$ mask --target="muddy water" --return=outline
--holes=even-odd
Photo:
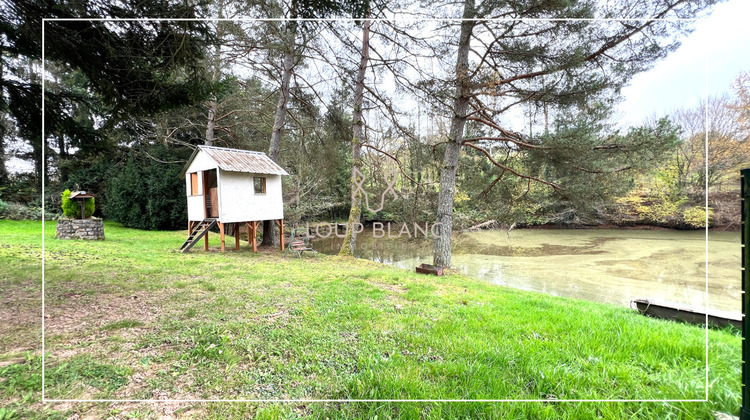
[[[706,307],[706,295],[709,308],[735,312],[741,312],[740,289],[740,234],[736,232],[710,232],[708,239],[708,283],[706,279],[706,239],[704,231],[650,231],[595,229],[589,230],[564,230],[521,229],[510,231],[486,231],[466,233],[455,236],[453,248],[453,267],[471,276],[514,288],[621,305],[626,305],[634,298],[652,298],[687,304],[699,308]],[[358,237],[357,256],[400,267],[413,269],[418,263],[432,263],[432,242],[427,240],[411,240],[404,238],[374,238],[371,230],[367,230]],[[342,239],[315,239],[313,247],[325,253],[337,253]]]

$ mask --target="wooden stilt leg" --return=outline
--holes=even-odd
[[[204,236],[204,251],[208,251],[209,249],[209,231],[206,231],[205,235]]]
[[[221,247],[220,245],[221,252],[225,252],[225,235],[224,224],[222,223],[218,223],[219,228],[220,232],[220,241]]]
[[[250,222],[245,222],[247,231],[247,239],[249,247],[251,244],[252,246],[251,235],[251,226]]]
[[[280,230],[280,247],[283,252],[284,248],[284,234],[283,219],[277,219],[279,220],[274,220],[275,224],[279,226]]]
[[[234,223],[235,237],[235,250],[239,251],[240,247],[240,223]]]
[[[253,224],[252,243],[253,252],[257,252],[257,229],[259,222],[250,222]]]

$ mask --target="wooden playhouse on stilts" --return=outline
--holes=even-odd
[[[281,176],[289,174],[264,153],[258,152],[209,146],[199,146],[189,160],[184,171],[186,183],[189,237],[179,250],[185,253],[203,238],[204,250],[208,250],[208,234],[211,227],[218,226],[221,239],[221,251],[225,252],[225,232],[231,230],[235,238],[235,249],[240,250],[240,227],[243,223],[247,227],[248,243],[257,252],[256,236],[258,227],[262,221],[273,220],[280,229],[280,249],[284,249],[283,203]]]

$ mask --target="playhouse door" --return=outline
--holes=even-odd
[[[212,218],[219,218],[218,192],[216,170],[204,171],[204,185],[206,190],[204,195],[206,202],[206,216]]]
[[[209,209],[208,208],[209,217],[214,218],[219,218],[218,192],[217,187],[212,187],[209,191],[209,198],[211,205]]]

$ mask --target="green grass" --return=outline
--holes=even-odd
[[[0,221],[0,254],[2,298],[13,314],[0,335],[0,359],[13,362],[0,369],[0,403],[12,417],[63,417],[92,412],[97,417],[151,418],[166,415],[202,418],[483,418],[711,418],[712,410],[738,414],[740,393],[740,340],[735,331],[709,330],[709,402],[558,402],[562,399],[703,399],[705,395],[705,331],[699,327],[645,318],[626,308],[550,296],[500,287],[453,273],[439,278],[424,276],[362,260],[320,256],[316,259],[282,258],[279,251],[250,252],[245,244],[240,252],[217,253],[217,235],[211,235],[212,252],[176,253],[186,232],[142,232],[107,222],[105,242],[54,240],[54,223],[47,222],[45,276],[46,396],[50,398],[141,399],[540,399],[546,402],[458,403],[422,402],[386,402],[153,404],[117,403],[41,404],[41,314],[41,222]]]
[[[139,327],[143,325],[143,323],[137,320],[127,319],[123,319],[123,320],[110,323],[105,325],[101,327],[102,330],[109,331],[120,329],[134,328]]]

